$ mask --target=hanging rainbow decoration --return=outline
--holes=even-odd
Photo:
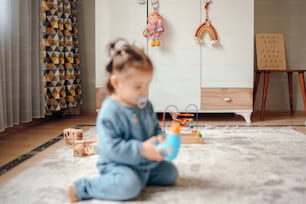
[[[197,29],[195,33],[195,40],[198,44],[202,44],[204,43],[202,39],[205,32],[206,32],[209,34],[211,41],[212,46],[217,46],[219,45],[218,36],[216,31],[214,27],[210,21],[208,15],[208,9],[210,1],[211,0],[206,0],[205,6],[204,7],[206,11],[206,16],[205,20]]]
[[[208,21],[206,21],[200,25],[196,31],[195,36],[195,40],[200,44],[204,43],[202,39],[204,34],[206,31],[209,35],[212,42],[212,44],[218,42],[218,36],[216,31],[212,24]]]

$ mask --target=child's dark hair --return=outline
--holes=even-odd
[[[107,48],[108,50],[108,54],[111,58],[110,62],[107,64],[106,69],[110,76],[115,72],[113,71],[119,72],[119,73],[127,69],[131,68],[147,70],[153,70],[153,66],[151,61],[149,58],[142,49],[130,44],[124,39],[117,39],[109,44]],[[114,92],[114,88],[110,82],[110,77],[107,82],[106,88],[110,94]],[[120,45],[119,49],[118,45]]]

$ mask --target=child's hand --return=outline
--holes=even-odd
[[[157,162],[164,160],[164,158],[162,150],[155,145],[154,142],[158,141],[156,137],[152,137],[147,140],[143,142],[143,146],[142,150],[141,155],[146,158],[153,161],[159,161]]]

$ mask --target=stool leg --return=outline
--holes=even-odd
[[[265,73],[264,71],[264,79],[263,92],[262,101],[261,110],[261,114],[260,119],[262,120],[264,119],[264,115],[265,109],[266,99],[268,87],[269,78],[270,72],[266,71]]]
[[[299,72],[299,79],[302,95],[303,97],[304,107],[305,113],[306,111],[306,96],[305,83],[304,72]]]
[[[289,95],[290,107],[290,115],[293,115],[294,114],[293,107],[293,92],[292,77],[292,72],[287,72],[288,78]]]
[[[253,94],[253,105],[255,105],[255,100],[258,88],[260,78],[261,74],[261,72],[256,72],[254,85]]]

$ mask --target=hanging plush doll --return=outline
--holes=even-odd
[[[149,15],[147,20],[148,22],[144,31],[143,32],[144,37],[149,38],[147,37],[151,37],[151,46],[159,46],[160,44],[160,37],[163,32],[164,32],[163,21],[162,17],[156,12],[154,12]]]

